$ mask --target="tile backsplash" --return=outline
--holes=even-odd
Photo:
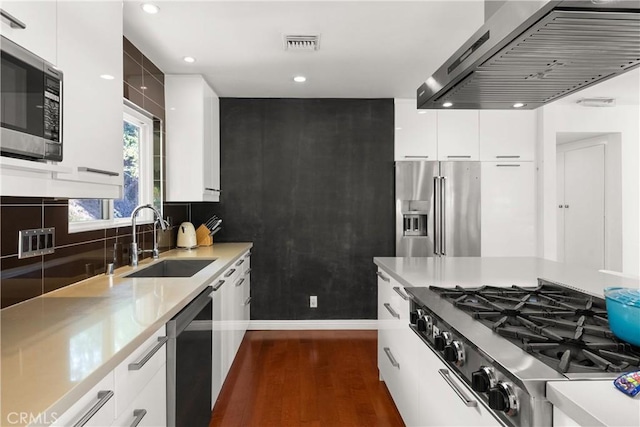
[[[0,307],[5,307],[105,272],[105,268],[108,263],[115,263],[118,267],[129,263],[129,245],[132,240],[131,226],[74,233],[68,232],[68,200],[4,197],[0,200],[0,217],[1,237],[0,258]],[[55,253],[22,259],[18,259],[18,234],[20,230],[26,229],[55,227]],[[137,231],[137,238],[143,249],[151,249],[153,244],[153,233],[151,225],[141,225]],[[168,250],[174,240],[170,233],[164,240],[162,250]],[[142,257],[151,256],[145,252]]]

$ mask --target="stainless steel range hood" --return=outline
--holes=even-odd
[[[511,0],[505,3],[478,31],[417,90],[417,106],[421,109],[513,109],[518,102],[521,109],[533,109],[640,66],[640,0],[527,1]]]

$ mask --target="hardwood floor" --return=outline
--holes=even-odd
[[[317,427],[340,426],[404,426],[401,418],[383,382],[379,381],[377,366],[377,331],[247,331],[235,361],[230,371],[213,411],[210,426],[310,426]]]

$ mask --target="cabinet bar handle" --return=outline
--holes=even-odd
[[[131,363],[128,366],[128,370],[131,371],[140,370],[160,349],[168,340],[168,337],[158,337],[158,343],[141,359],[137,362]]]
[[[251,272],[251,268],[248,268],[246,272],[245,271],[245,276],[249,275]]]
[[[383,349],[392,365],[394,367],[399,369],[400,367],[399,363],[396,360],[391,352],[390,348],[388,347],[384,347]]]
[[[130,427],[137,427],[145,416],[146,416],[147,412],[145,409],[137,409],[133,411],[134,419]]]
[[[469,155],[451,155],[447,156],[447,158],[471,158],[471,156]]]
[[[203,188],[208,191],[212,191],[221,193],[221,191],[222,190],[213,188],[207,187]]]
[[[389,312],[392,316],[398,319],[400,318],[400,315],[391,307],[389,303],[383,303],[384,306]]]
[[[392,288],[403,300],[407,301],[410,299],[409,296],[402,292],[399,287],[394,287]]]
[[[73,427],[81,427],[85,425],[107,402],[114,396],[114,392],[110,390],[103,390],[98,392],[97,396],[99,400],[96,403]]]
[[[78,167],[78,171],[81,172],[86,172],[93,173],[110,176],[118,176],[121,175],[117,172],[110,171],[97,169],[88,167]]]
[[[217,291],[225,282],[224,280],[219,280],[213,288],[213,291]]]
[[[235,265],[236,266],[240,266],[243,262],[244,264],[244,259],[240,259]]]
[[[498,164],[495,166],[500,167],[520,167],[520,164]]]
[[[404,158],[408,158],[406,159],[413,158],[418,159],[425,158],[429,158],[429,156],[425,156],[411,155],[405,155]]]
[[[224,276],[226,278],[227,278],[234,274],[236,270],[234,269],[232,269],[228,271]]]
[[[461,399],[467,407],[473,407],[477,406],[477,401],[469,398],[464,391],[459,388],[457,384],[453,381],[448,370],[446,369],[439,369],[438,371],[439,373]]]
[[[26,24],[25,24],[21,21],[10,14],[3,9],[0,9],[0,16],[1,16],[9,21],[11,29],[12,28],[26,29]]]
[[[494,156],[498,159],[517,159],[521,157],[520,155],[501,155],[497,156]]]
[[[387,282],[390,282],[390,279],[383,274],[382,272],[378,271],[375,273],[383,280]]]
[[[245,300],[244,305],[245,306],[246,306],[250,305],[252,297],[249,297]]]
[[[249,252],[245,254],[244,257],[245,258],[249,258],[251,255],[251,253]]]
[[[236,282],[235,286],[238,287],[242,285],[242,283],[246,280],[243,278],[241,278],[237,281],[239,282]]]

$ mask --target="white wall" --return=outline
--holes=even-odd
[[[564,132],[619,133],[622,164],[620,173],[622,181],[621,191],[622,195],[622,270],[624,274],[640,275],[640,111],[639,105],[622,105],[611,108],[588,108],[573,104],[552,104],[538,109],[539,131],[537,152],[538,180],[538,218],[539,228],[538,239],[539,256],[552,260],[557,260],[556,188],[556,133]]]

